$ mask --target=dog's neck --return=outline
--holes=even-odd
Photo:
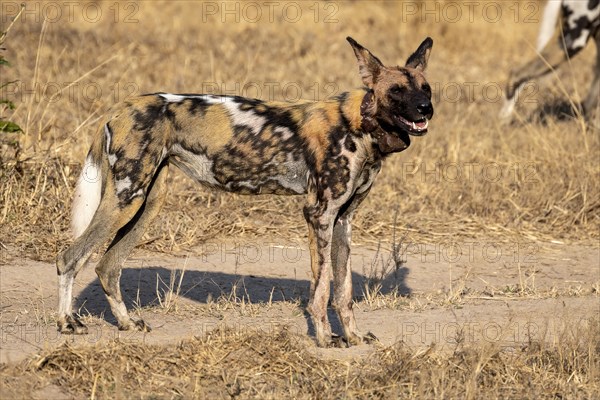
[[[410,143],[407,135],[405,135],[406,140],[402,140],[398,135],[398,133],[389,128],[385,129],[375,116],[372,115],[372,111],[375,106],[374,104],[375,100],[373,91],[368,89],[362,100],[360,107],[361,122],[360,126],[362,131],[371,135],[374,139],[379,149],[383,154],[387,154],[402,151],[409,147]]]

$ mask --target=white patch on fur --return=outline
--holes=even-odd
[[[240,105],[234,98],[227,96],[215,96],[209,95],[202,98],[210,104],[220,104],[224,106],[230,114],[233,124],[234,125],[248,127],[252,132],[255,135],[259,134],[267,121],[265,117],[257,115],[252,109],[248,110],[240,110]]]
[[[214,187],[221,187],[221,185],[215,178],[213,172],[212,174],[213,161],[203,154],[196,154],[185,149],[177,143],[172,148],[170,153],[172,157],[171,162],[184,171],[189,176],[201,183],[204,183]]]
[[[110,152],[110,148],[112,140],[112,133],[107,123],[104,127],[104,130],[106,142],[106,153],[109,154]]]
[[[503,106],[499,114],[500,119],[504,120],[506,122],[510,121],[514,112],[515,107],[519,97],[522,91],[525,84],[521,84],[518,88],[515,89],[514,95],[511,99],[506,98],[504,102]]]
[[[540,53],[552,38],[554,34],[556,27],[556,22],[561,9],[562,0],[549,0],[544,9],[540,29],[537,40],[536,49]]]
[[[107,123],[104,127],[105,138],[106,146],[106,153],[108,156],[108,160],[111,167],[116,163],[117,159],[116,154],[111,154],[110,152],[110,148],[112,140],[112,133]]]
[[[205,94],[192,94],[186,95],[166,93],[160,93],[157,95],[169,102],[176,103],[181,102],[187,99],[200,99],[210,104],[215,104],[227,102],[232,100],[232,98],[228,96],[221,96]]]
[[[199,97],[209,104],[223,104],[235,100],[231,97],[227,96],[207,95],[201,95]]]
[[[255,135],[259,134],[266,122],[267,121],[265,117],[257,115],[254,111],[250,110],[243,111],[239,109],[240,104],[233,102],[226,102],[222,104],[226,107],[230,114],[234,125],[243,126],[248,127],[252,132]]]
[[[124,178],[115,182],[116,193],[117,195],[126,190],[130,188],[132,183],[130,177],[126,177]]]
[[[564,0],[564,7],[568,8],[571,12],[571,14],[567,20],[567,25],[569,30],[575,30],[577,26],[577,21],[583,17],[590,21],[598,20],[600,16],[600,4],[590,11],[589,7],[590,1],[576,0]],[[567,38],[566,46],[572,50],[583,48],[589,39],[590,33],[590,29],[583,29],[578,37],[570,37],[569,32],[566,32],[565,35]]]
[[[59,296],[58,313],[59,317],[63,317],[72,314],[72,290],[74,278],[72,273],[65,273],[58,275]]]
[[[101,169],[99,165],[94,164],[91,156],[87,156],[83,169],[76,186],[72,209],[71,227],[74,238],[81,236],[91,222],[100,202],[102,185]]]
[[[165,93],[160,93],[159,96],[170,102],[176,103],[181,102],[190,96],[187,96],[179,95],[175,94]]]
[[[284,140],[286,140],[292,137],[293,135],[292,131],[288,128],[283,126],[278,126],[274,128],[273,131],[275,133],[281,134],[281,138]]]
[[[582,29],[582,34],[573,41],[569,47],[573,49],[583,48],[586,44],[589,36],[589,30],[585,29],[583,31]]]
[[[287,160],[282,165],[286,168],[287,172],[285,175],[279,175],[273,176],[273,179],[277,181],[280,186],[297,194],[304,194],[307,192],[308,180],[308,174],[309,176],[308,168],[304,161],[295,161],[292,155],[288,153]]]

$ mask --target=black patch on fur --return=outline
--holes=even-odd
[[[589,38],[594,36],[600,27],[600,21],[598,17],[592,20],[590,20],[585,14],[575,19],[572,25],[568,21],[576,12],[563,3],[562,8],[563,14],[562,19],[564,38],[564,44],[562,39],[560,39],[561,46],[566,46],[565,50],[568,56],[571,57],[577,54],[580,50],[584,48]],[[598,6],[599,0],[588,0],[588,9],[591,10]],[[574,44],[578,39],[585,35],[586,35],[584,44],[577,47]],[[597,4],[594,6],[590,5],[593,1]]]
[[[289,161],[303,165],[303,161],[307,159],[304,153],[306,146],[298,134],[298,124],[294,120],[290,111],[285,108],[271,106],[260,100],[229,96],[233,101],[238,104],[241,111],[250,111],[256,115],[264,118],[265,122],[258,133],[253,132],[249,126],[239,125],[233,127],[235,140],[230,141],[222,150],[211,156],[213,162],[212,171],[215,178],[224,189],[229,191],[247,194],[270,193],[284,193],[291,190],[283,187],[277,179],[283,175],[296,175],[301,179],[305,172],[292,170],[293,166],[284,164]]]
[[[204,99],[200,98],[188,98],[183,101],[183,104],[187,105],[188,112],[193,115],[199,117],[203,117],[206,113],[208,107],[208,103]]]
[[[344,147],[349,151],[353,153],[357,150],[356,143],[355,143],[353,138],[352,135],[347,135],[347,136],[344,142]]]
[[[320,191],[324,191],[325,189],[329,189],[333,199],[337,199],[347,192],[350,179],[350,171],[348,158],[342,154],[342,145],[350,134],[347,127],[340,125],[332,128],[329,134],[330,141],[320,173],[319,180],[319,187]]]

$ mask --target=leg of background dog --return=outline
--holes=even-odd
[[[598,23],[600,8],[597,1],[590,0],[586,1],[580,0],[564,0],[547,3],[538,40],[538,46],[546,42],[550,36],[550,32],[556,18],[559,14],[557,9],[562,8],[560,21],[561,29],[554,29],[560,34],[558,42],[553,40],[545,45],[543,49],[536,49],[541,53],[539,57],[512,72],[506,90],[506,100],[500,114],[505,120],[509,121],[518,98],[519,92],[527,81],[544,76],[557,67],[568,58],[572,58],[582,50],[591,36],[595,35],[597,41]],[[552,42],[558,43],[561,45],[556,47]],[[587,105],[587,99],[583,106]]]
[[[590,88],[590,90],[583,104],[584,112],[587,118],[591,119],[595,113],[596,117],[596,121],[600,121],[600,110],[598,109],[600,94],[600,30],[598,30],[595,36],[596,52],[596,64],[594,68],[595,76],[594,80]]]
[[[564,50],[560,47],[553,43],[549,43],[538,56],[519,68],[513,69],[510,74],[509,80],[506,87],[506,99],[500,114],[500,117],[504,119],[510,119],[518,99],[520,92],[528,81],[539,78],[546,75],[552,71],[565,61],[567,60],[567,56]],[[570,55],[572,57],[577,53],[576,52]]]
[[[166,194],[166,178],[168,174],[168,165],[164,164],[159,169],[150,186],[144,203],[132,220],[119,230],[115,238],[96,267],[96,271],[114,315],[118,321],[119,329],[123,330],[134,329],[149,332],[150,328],[143,320],[131,318],[122,299],[120,287],[120,280],[122,265],[133,249],[139,242],[145,230],[158,213],[164,201]]]

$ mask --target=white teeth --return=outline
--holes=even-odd
[[[408,120],[399,115],[398,114],[398,118],[407,125],[411,127],[415,131],[423,131],[427,129],[428,127],[428,120],[426,117],[424,120],[424,125],[422,126],[417,125],[417,123],[415,122],[408,121]],[[423,122],[418,123],[420,124],[423,123]]]

